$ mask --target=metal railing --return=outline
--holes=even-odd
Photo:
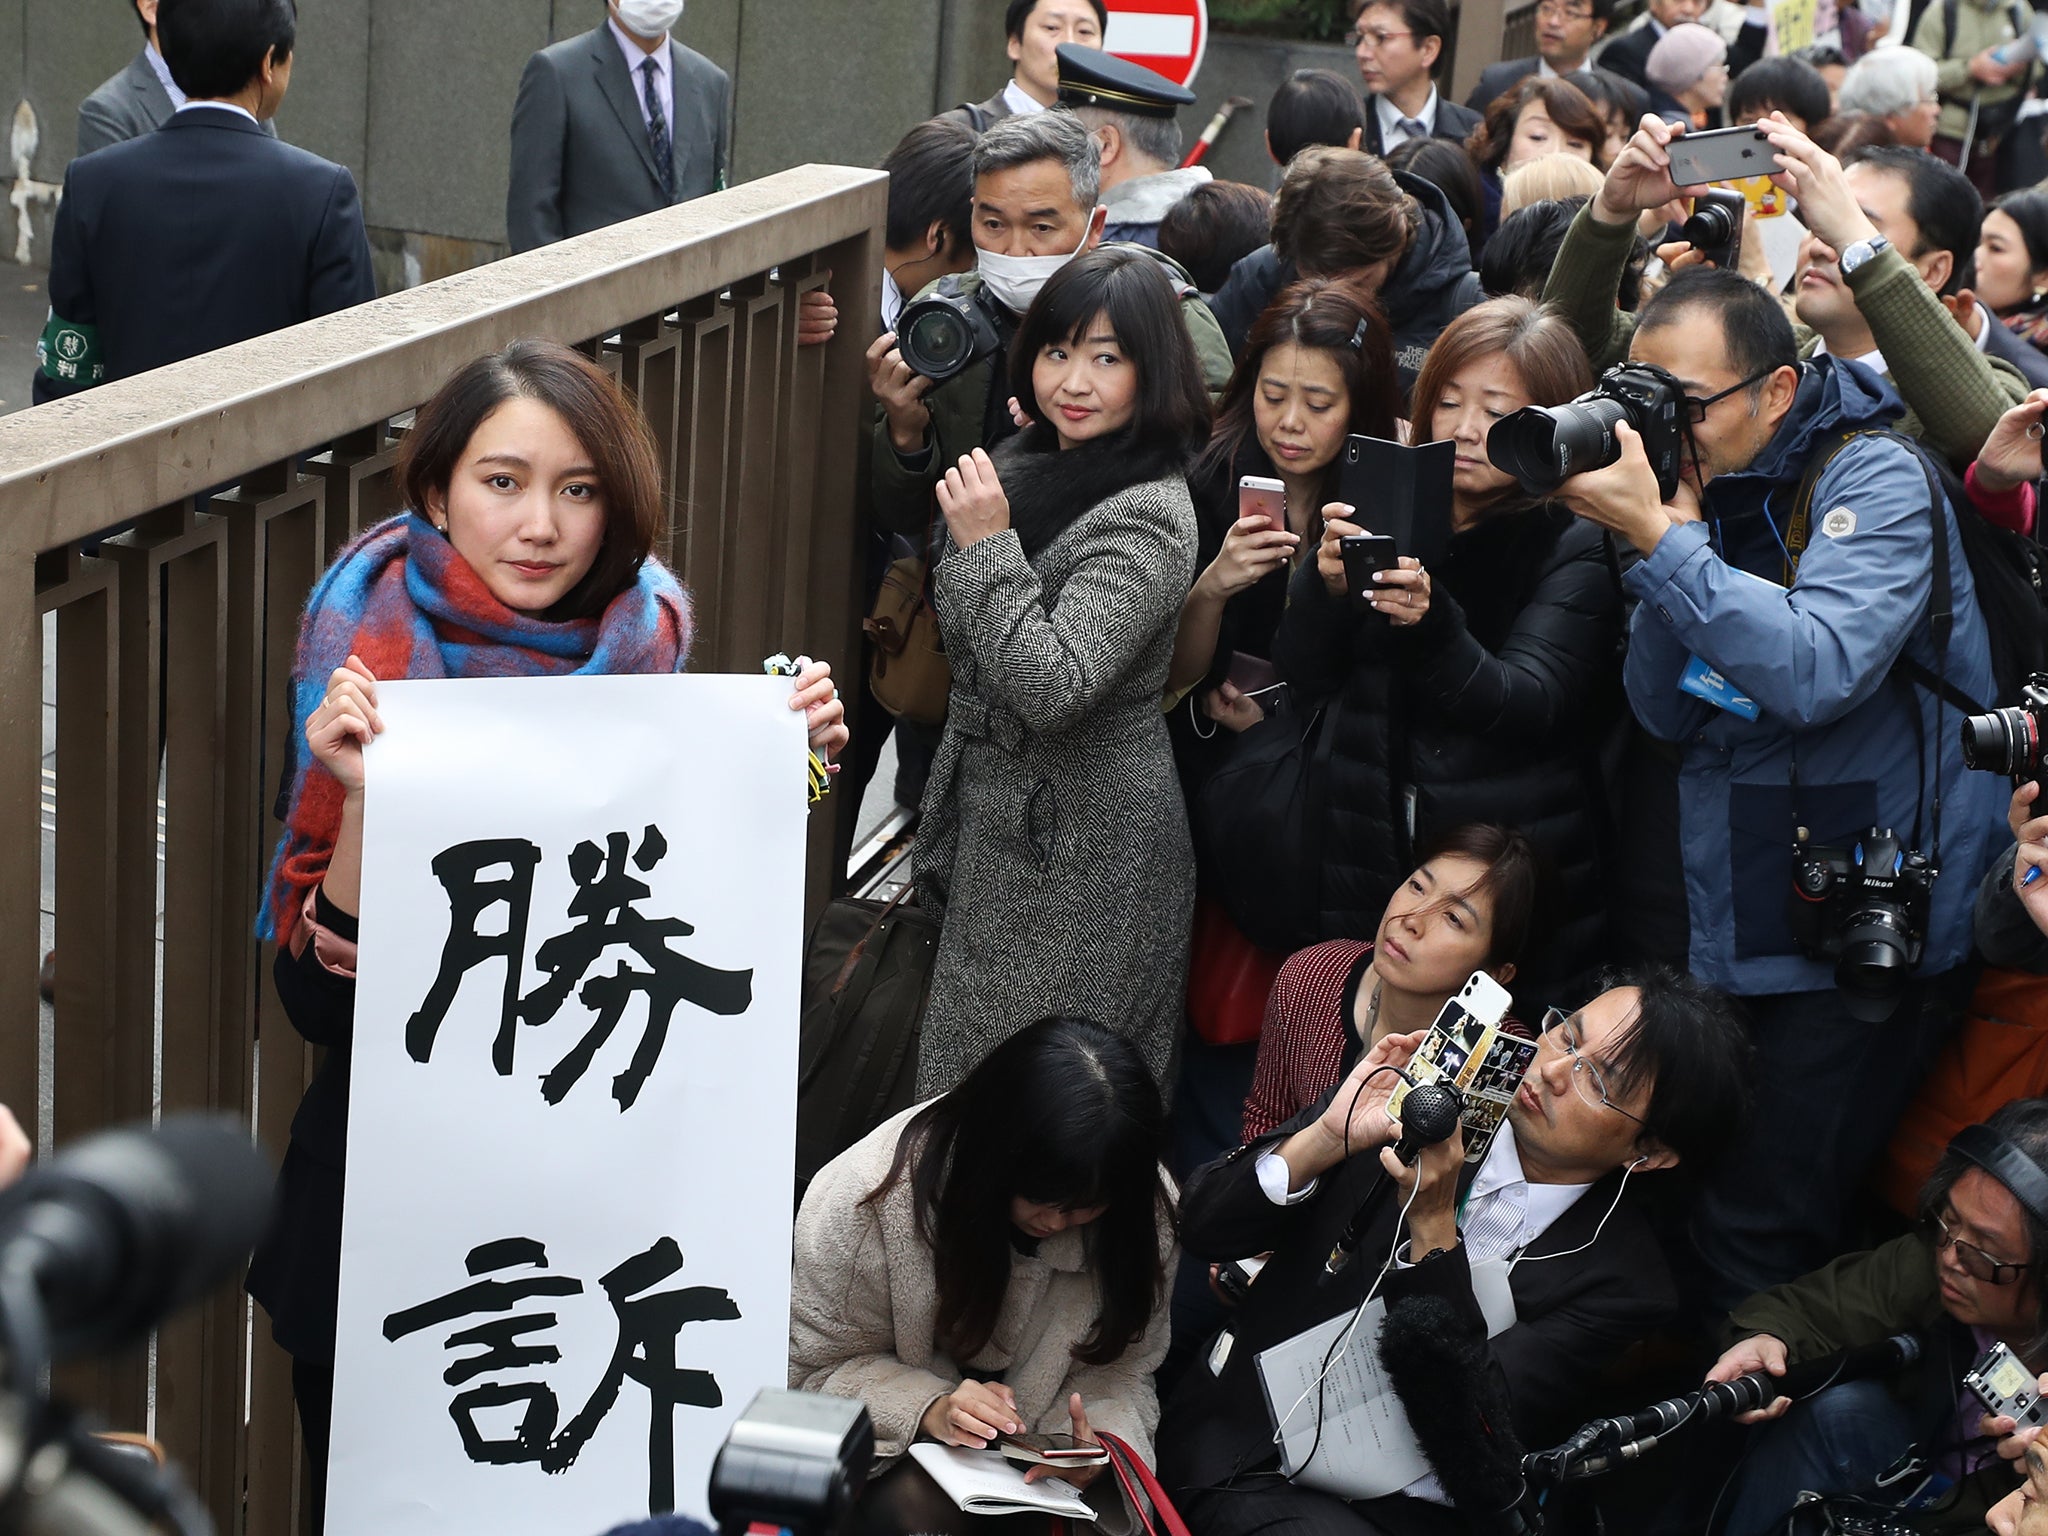
[[[855,501],[864,338],[875,334],[887,181],[877,172],[811,165],[0,420],[0,1097],[27,1106],[31,1083],[51,1098],[57,1146],[97,1128],[176,1109],[215,1107],[246,1116],[275,1160],[314,1060],[280,1010],[252,924],[268,854],[298,617],[306,594],[335,549],[396,509],[397,424],[468,360],[530,334],[582,345],[635,391],[663,449],[671,518],[658,548],[696,598],[695,669],[752,670],[767,653],[803,646],[848,672],[858,661]],[[224,1535],[279,1536],[301,1527],[303,1475],[286,1358],[236,1293],[161,1329],[155,1352],[65,1370],[60,1386],[120,1427],[142,1428],[153,1403],[155,1436],[190,1475]],[[39,868],[44,633],[54,614],[56,717],[53,868]],[[53,1055],[41,1062],[36,984],[43,877],[53,879],[58,964]],[[795,346],[796,299],[829,276],[842,313],[839,339],[820,349]],[[833,840],[824,807],[812,824],[812,893],[822,893]]]

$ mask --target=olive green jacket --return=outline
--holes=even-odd
[[[2004,411],[2025,398],[2030,385],[2011,365],[1980,352],[1915,269],[1895,248],[1886,248],[1846,280],[1907,410],[1897,430],[1937,449],[1960,469],[1974,459]],[[1633,226],[1610,226],[1594,220],[1590,203],[1574,218],[1545,288],[1543,300],[1567,316],[1599,372],[1626,359],[1637,318],[1615,307],[1620,282],[1633,245]],[[1812,356],[1822,340],[1812,328],[1794,324],[1800,357]]]
[[[2031,80],[2030,72],[2003,86],[1986,86],[1969,76],[1969,63],[1979,52],[2014,38],[2013,0],[1958,0],[1952,47],[1944,54],[1944,9],[1942,0],[1930,0],[1911,36],[1911,45],[1937,62],[1937,88],[1943,102],[1936,131],[1941,136],[1961,141],[1967,134],[1970,99],[1974,96],[1982,109],[2005,103],[2020,95]],[[2031,23],[2031,11],[2020,7],[2027,24]]]
[[[1759,1293],[1736,1307],[1729,1319],[1727,1342],[1765,1333],[1786,1343],[1789,1362],[1795,1364],[1904,1333],[1917,1334],[1924,1348],[1920,1361],[1891,1382],[1895,1395],[1917,1407],[1916,1418],[1949,1428],[1960,1398],[1962,1375],[1971,1363],[1969,1334],[1941,1307],[1933,1246],[1925,1233],[1915,1232],[1871,1250],[1846,1255],[1795,1281]],[[1982,1535],[1987,1509],[2017,1487],[2020,1480],[2010,1464],[1995,1460],[1963,1481],[1953,1502],[1905,1519],[1913,1530],[1947,1536]]]
[[[906,459],[893,448],[885,413],[879,413],[874,430],[871,475],[874,516],[879,527],[915,540],[923,537],[933,517],[933,489],[946,470],[977,446],[984,446],[985,427],[992,394],[1000,387],[1007,397],[1007,381],[997,378],[997,361],[1007,357],[1007,338],[1004,350],[994,358],[984,358],[930,390],[925,397],[930,419],[926,452]],[[1234,366],[1222,329],[1182,268],[1158,252],[1149,252],[1173,273],[1179,273],[1185,292],[1180,304],[1212,399],[1221,395]],[[980,287],[980,274],[971,271],[960,278],[960,291],[971,296]],[[934,282],[916,296],[920,300],[937,288]]]

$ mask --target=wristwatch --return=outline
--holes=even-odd
[[[1854,241],[1842,251],[1839,261],[1839,268],[1845,279],[1850,276],[1881,252],[1890,246],[1890,241],[1881,235],[1874,239]]]

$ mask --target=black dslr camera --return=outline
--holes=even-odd
[[[2036,673],[2030,677],[2021,692],[2022,703],[1965,718],[1962,728],[1962,754],[1968,768],[2008,775],[2016,785],[2041,777],[2043,728],[2048,721],[2048,674]]]
[[[1851,1014],[1863,1022],[1880,1023],[1891,1016],[1905,981],[1922,956],[1937,868],[1922,854],[1904,850],[1894,830],[1871,828],[1851,847],[1815,845],[1802,839],[1794,847],[1793,886],[1787,917],[1793,938],[1811,958],[1836,960],[1836,983]]]
[[[1612,465],[1621,455],[1614,427],[1625,420],[1640,437],[1663,498],[1675,495],[1688,416],[1683,389],[1669,373],[1650,365],[1629,363],[1609,370],[1590,393],[1559,407],[1528,407],[1512,413],[1495,424],[1488,435],[1487,450],[1493,465],[1515,476],[1529,496],[1548,496],[1566,479]]]
[[[938,383],[956,376],[977,361],[996,352],[1001,347],[1001,311],[985,288],[977,287],[971,294],[962,292],[958,276],[948,276],[931,296],[908,304],[899,315],[896,329],[897,345],[904,361],[915,373]]]

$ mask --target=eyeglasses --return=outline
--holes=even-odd
[[[1591,6],[1575,6],[1564,3],[1560,0],[1544,0],[1536,8],[1535,14],[1539,20],[1574,20],[1581,21],[1591,19],[1594,13]]]
[[[1576,1014],[1568,1014],[1560,1008],[1552,1007],[1544,1015],[1542,1038],[1552,1040],[1572,1061],[1571,1074],[1574,1088],[1580,1099],[1591,1107],[1610,1110],[1640,1125],[1643,1120],[1614,1103],[1601,1068],[1585,1054]]]
[[[1357,47],[1361,41],[1370,41],[1375,50],[1383,48],[1394,38],[1412,38],[1415,34],[1411,31],[1392,31],[1381,29],[1363,29],[1353,28],[1344,37],[1345,46]]]
[[[1963,1240],[1955,1234],[1944,1217],[1937,1215],[1932,1220],[1937,1258],[1950,1247],[1954,1248],[1960,1265],[1972,1278],[1996,1286],[2013,1284],[2030,1265],[1999,1260],[1980,1248]]]
[[[1683,397],[1687,406],[1690,422],[1694,425],[1703,424],[1710,408],[1721,401],[1766,379],[1776,368],[1768,368],[1705,398],[1687,395]]]

